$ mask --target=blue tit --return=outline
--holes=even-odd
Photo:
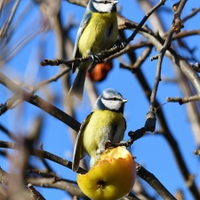
[[[87,6],[86,11],[79,28],[76,39],[75,44],[73,55],[74,58],[78,58],[85,57],[89,55],[94,55],[104,50],[106,50],[112,47],[116,41],[118,33],[117,17],[116,12],[116,8],[117,0],[90,0]],[[78,64],[76,63],[73,64],[72,69],[73,73],[78,67],[78,72],[74,81],[70,89],[69,94],[71,96],[76,95],[80,100],[82,97],[86,73],[92,62],[88,61],[89,62],[83,62]]]
[[[102,94],[100,95],[96,101],[92,111],[86,118],[82,124],[76,138],[73,157],[73,161],[72,170],[77,171],[79,165],[79,161],[83,158],[86,152],[90,157],[90,166],[94,165],[98,159],[101,153],[105,152],[105,144],[109,141],[114,144],[119,142],[123,139],[126,128],[126,122],[123,116],[124,105],[128,100],[124,99],[120,93],[113,89],[108,88],[104,90]]]

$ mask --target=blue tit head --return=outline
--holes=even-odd
[[[90,0],[89,5],[88,3],[88,8],[91,12],[95,12],[106,13],[116,12],[116,4],[119,2],[116,0]]]
[[[109,88],[107,89],[105,89],[101,95],[100,95],[96,101],[94,106],[94,110],[110,110],[118,112],[122,112],[123,114],[124,108],[124,103],[128,102],[127,101],[127,99],[124,99],[122,95],[117,91],[113,89]]]

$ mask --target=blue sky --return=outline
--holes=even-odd
[[[41,113],[44,118],[44,124],[40,140],[43,144],[43,149],[62,157],[71,160],[72,158],[73,145],[70,136],[68,126],[59,121],[46,113],[27,103],[24,103],[16,108],[7,112],[0,117],[0,123],[5,125],[9,130],[17,134],[25,134],[30,131],[34,117]],[[52,67],[48,66],[43,68],[39,64],[42,58],[47,58],[51,59],[55,58],[56,53],[55,36],[52,30],[51,32],[39,34],[29,43],[12,59],[0,70],[10,78],[18,83],[24,83],[29,85],[38,83],[51,77],[59,71],[58,67]],[[177,166],[176,162],[170,149],[164,138],[160,135],[148,134],[134,143],[131,148],[132,154],[136,157],[136,161],[144,166],[148,170],[155,175],[173,195],[177,189],[182,189],[187,200],[193,199],[186,186]],[[127,122],[127,129],[125,139],[128,139],[127,133],[131,130],[133,131],[140,128],[144,125],[146,113],[148,112],[149,104],[135,76],[128,71],[119,68],[119,62],[116,58],[114,61],[114,67],[105,81],[96,84],[99,93],[109,87],[116,89],[128,100],[125,107],[125,115]],[[190,171],[195,176],[196,184],[200,185],[199,159],[193,155],[193,151],[197,148],[191,127],[186,116],[186,106],[173,103],[168,103],[162,107],[169,125]],[[33,5],[30,12],[22,20],[13,40],[8,44],[12,47],[23,38],[24,34],[32,31],[30,28],[37,29],[41,17],[37,6]],[[68,16],[73,15],[74,21],[78,24],[70,32],[70,36],[74,42],[77,29],[85,10],[84,8],[62,1],[61,5],[62,7],[61,14],[64,26],[68,24]],[[125,0],[127,1],[120,1],[118,5],[121,9],[122,15],[136,22],[140,22],[144,14],[138,5],[137,1]],[[183,96],[177,85],[172,83],[160,82],[157,98],[161,104],[165,102],[166,97]],[[64,111],[62,100],[63,96],[61,79],[48,85],[47,88],[52,94],[56,95],[56,100],[52,103]],[[150,57],[142,66],[142,70],[150,86],[153,87],[157,61],[150,61]],[[43,194],[46,199],[55,199],[67,200],[71,198],[65,192],[55,189],[36,188]],[[86,116],[91,112],[91,106],[85,93],[83,101],[78,104],[76,112],[78,121],[82,122]],[[168,0],[164,7],[170,9],[168,13],[162,9],[160,15],[167,30],[169,29],[173,16],[171,7],[176,1]],[[56,173],[63,178],[75,180],[77,175],[66,168],[50,162]],[[162,77],[173,78],[175,74],[170,61],[165,57],[163,64]],[[200,29],[200,25],[197,21],[199,14],[194,19],[190,20],[184,24],[184,30]],[[189,14],[192,8],[200,6],[200,2],[192,0],[188,2],[183,12],[183,17]],[[12,94],[4,87],[0,84],[0,103],[5,102]],[[13,24],[17,21],[18,17],[28,1],[22,0],[14,19]],[[200,36],[186,37],[190,47],[195,46]],[[0,157],[1,167],[9,172],[9,162]],[[39,159],[31,159],[36,166],[42,167]],[[45,99],[48,95],[41,90],[36,93]],[[1,131],[0,136],[1,140],[10,141]],[[151,194],[156,196],[156,192],[148,187],[147,188]],[[140,40],[142,36],[138,35],[133,42],[134,43]],[[181,55],[185,55],[184,50],[180,49],[178,51]],[[150,56],[154,56],[157,52],[153,51]],[[199,49],[195,53],[196,56],[200,54]],[[141,49],[136,52],[139,57]],[[132,32],[127,31],[127,37]],[[4,22],[0,19],[0,26]],[[157,122],[157,130],[160,126]],[[152,26],[147,22],[150,28]]]

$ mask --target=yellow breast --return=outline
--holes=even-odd
[[[117,20],[116,13],[92,13],[91,18],[80,37],[78,44],[79,51],[83,57],[88,55],[88,52],[93,52],[91,53],[96,54],[103,50],[105,50],[112,47],[112,46],[115,42],[118,34]]]
[[[109,140],[113,143],[115,143],[120,142],[123,138],[126,127],[125,121],[122,113],[110,111],[108,110],[96,110],[92,115],[89,122],[83,131],[83,142],[85,150],[90,156],[95,155],[100,143],[103,144]]]

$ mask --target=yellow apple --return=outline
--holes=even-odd
[[[78,174],[77,179],[78,185],[85,195],[89,197],[94,200],[116,200],[124,196],[129,193],[134,184],[136,171],[134,159],[128,150],[124,147],[115,147],[117,148],[108,149],[102,154],[96,164],[85,174]]]

